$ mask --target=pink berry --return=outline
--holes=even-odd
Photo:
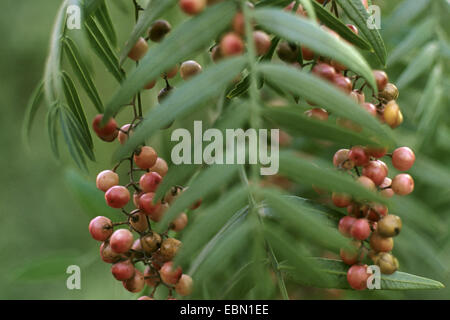
[[[119,262],[112,265],[111,270],[111,271],[116,280],[122,281],[127,280],[133,277],[135,273],[135,269],[134,265],[129,261],[131,260],[127,260],[125,261]]]
[[[161,205],[159,201],[155,204],[154,205],[153,201],[155,194],[153,193],[144,193],[139,199],[139,209],[143,211],[146,215],[150,215],[155,213],[156,212],[157,212]]]
[[[351,235],[351,229],[356,220],[358,220],[353,217],[349,216],[344,216],[346,217],[341,218],[339,222],[338,229],[342,235],[343,235],[346,237],[350,237]]]
[[[111,235],[113,232],[113,228],[111,220],[106,217],[102,216],[99,216],[93,219],[92,219],[89,225],[89,231],[91,235],[95,240],[100,241],[104,241],[108,239]]]
[[[336,207],[343,208],[348,206],[351,202],[352,197],[350,195],[343,193],[332,192],[332,199],[333,203]]]
[[[408,174],[397,174],[399,175],[395,176],[392,182],[392,190],[398,195],[406,195],[411,193],[414,189],[414,181],[412,177]]]
[[[112,187],[118,185],[119,183],[119,177],[116,173],[111,170],[104,170],[97,175],[96,181],[96,185],[98,189],[104,192],[105,192]]]
[[[365,176],[360,176],[357,180],[357,182],[361,184],[364,187],[372,191],[376,189],[375,183],[369,178]]]
[[[415,161],[415,155],[413,151],[409,148],[407,147],[402,147],[395,149],[392,155],[392,163],[395,168],[401,171],[406,171],[410,169],[413,165]]]
[[[124,253],[129,251],[133,244],[134,240],[133,235],[129,230],[125,229],[119,229],[114,232],[111,237],[110,241],[110,245],[112,250],[117,253]]]
[[[143,275],[139,270],[135,269],[135,273],[133,277],[127,280],[123,281],[123,285],[125,289],[131,292],[135,293],[139,292],[143,290],[145,285],[145,280]]]
[[[367,165],[370,159],[366,152],[364,148],[360,146],[354,146],[356,147],[352,147],[349,153],[349,159],[353,161],[354,162],[356,166],[362,166]]]
[[[122,186],[112,186],[105,194],[105,199],[108,205],[113,208],[122,208],[129,202],[130,198],[130,194],[127,188],[126,188]]]
[[[207,2],[206,0],[180,0],[179,3],[180,7],[182,11],[189,15],[195,15],[199,13],[205,9]]]
[[[351,228],[351,236],[356,239],[360,240],[364,240],[368,238],[370,235],[371,231],[369,223],[367,219],[357,219],[353,224]]]
[[[238,35],[234,33],[228,33],[222,38],[220,42],[220,46],[221,54],[225,57],[231,56],[238,55],[242,54],[244,50],[244,43],[239,35]]]
[[[367,266],[363,265],[352,265],[354,266],[350,267],[347,273],[347,280],[349,284],[353,289],[358,290],[363,290],[367,288],[367,281],[370,275],[370,274],[367,273]]]
[[[371,179],[377,186],[383,183],[384,179],[386,178],[387,174],[386,168],[378,161],[371,161],[363,168],[362,172],[363,176],[365,176]]]
[[[169,285],[175,285],[178,281],[182,275],[182,271],[181,267],[178,266],[177,268],[173,269],[173,262],[169,261],[171,262],[167,262],[161,267],[160,271],[160,275],[163,282]]]
[[[155,192],[158,186],[162,180],[162,178],[158,173],[154,172],[150,172],[141,176],[139,184],[141,188],[144,193],[151,192]]]

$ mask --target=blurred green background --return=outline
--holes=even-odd
[[[93,212],[104,206],[87,206],[77,199],[89,196],[90,186],[83,187],[82,175],[93,182],[96,172],[110,166],[110,155],[117,148],[94,139],[97,162],[89,164],[89,174],[80,173],[68,158],[64,149],[61,161],[56,160],[51,153],[45,127],[45,112],[40,112],[36,118],[29,150],[21,141],[21,128],[28,99],[41,77],[45,63],[51,29],[60,0],[3,0],[0,5],[0,33],[3,43],[0,51],[2,108],[0,117],[2,132],[1,144],[0,229],[0,299],[129,299],[136,297],[123,290],[121,283],[113,279],[108,266],[99,260],[97,243],[90,238],[87,226],[91,217],[97,215],[110,215],[110,212]],[[439,105],[424,132],[418,133],[428,135],[421,154],[428,162],[422,162],[413,172],[416,182],[415,198],[427,214],[416,223],[439,225],[439,230],[418,225],[404,230],[394,250],[401,262],[401,270],[441,281],[448,288],[436,291],[365,293],[343,292],[312,289],[299,289],[295,296],[302,299],[315,298],[396,298],[449,299],[450,242],[448,238],[450,223],[450,175],[448,167],[450,162],[450,137],[448,99],[450,85],[448,72],[449,48],[444,46],[449,37],[445,33],[435,37],[440,39],[438,57],[432,61],[429,73],[438,60],[444,63],[444,75],[441,85],[444,90]],[[436,12],[426,7],[412,19],[387,19],[394,7],[404,1],[373,1],[382,6],[382,25],[389,52],[396,48],[427,16],[435,19],[434,14],[442,18],[442,29],[448,31],[449,11]],[[427,83],[427,77],[422,75],[402,88],[399,101],[406,118],[405,125],[398,131],[406,145],[414,145],[420,123],[414,120],[414,114]],[[133,25],[132,2],[116,0],[126,11],[115,5],[110,5],[120,43],[125,41]],[[388,72],[394,82],[430,39],[426,39],[400,58]],[[94,77],[103,98],[106,101],[117,85],[109,74],[97,63]],[[81,290],[67,290],[65,267],[78,264],[82,269]],[[88,119],[92,118],[94,110],[88,107]],[[155,100],[154,94],[148,94],[144,99]]]

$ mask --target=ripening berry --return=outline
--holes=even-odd
[[[162,203],[152,212],[148,214],[149,218],[153,221],[155,222],[159,222],[161,220],[165,213],[169,208],[169,204],[167,203]]]
[[[349,94],[352,92],[352,87],[353,87],[352,83],[350,79],[338,73],[333,77],[332,83],[333,82],[334,85],[346,93]]]
[[[397,99],[399,95],[399,92],[397,88],[394,84],[390,83],[389,83],[385,86],[384,90],[379,93],[379,96],[384,99],[388,101],[394,100],[398,100]]]
[[[354,163],[350,160],[348,156],[350,151],[349,149],[341,149],[337,151],[333,157],[333,162],[334,166],[338,168],[351,169],[354,167]]]
[[[354,90],[350,93],[350,97],[356,102],[361,105],[365,103],[365,94],[362,92],[357,91],[359,90]]]
[[[187,217],[186,213],[181,213],[176,219],[172,221],[171,225],[171,229],[177,232],[181,231],[187,226],[188,222],[188,215]]]
[[[360,146],[356,146],[352,147],[348,155],[349,159],[357,166],[363,166],[369,163],[370,159],[366,152],[365,148],[364,148]]]
[[[170,32],[172,27],[171,26],[169,22],[165,20],[158,20],[153,23],[153,24],[149,31],[149,39],[155,42],[161,42],[166,35],[166,34]]]
[[[117,128],[117,124],[114,118],[112,118],[103,126],[101,126],[101,122],[103,118],[103,114],[99,114],[94,117],[94,119],[92,125],[94,132],[96,133],[98,137],[104,141],[109,142],[114,141],[118,134]]]
[[[341,208],[347,207],[350,204],[352,199],[351,195],[343,193],[333,192],[332,195],[332,201],[335,206]]]
[[[185,13],[189,15],[195,15],[201,12],[205,9],[207,2],[206,0],[180,0],[179,3],[181,10]]]
[[[399,175],[395,176],[392,182],[392,190],[398,195],[407,195],[411,193],[414,189],[414,181],[412,177],[408,174],[397,174]]]
[[[160,235],[156,232],[152,232],[141,238],[141,245],[144,252],[148,255],[152,254],[154,252],[158,249],[161,244],[162,239]]]
[[[375,117],[377,116],[377,109],[375,105],[371,103],[366,103],[366,102],[362,104],[363,108],[370,114]]]
[[[144,258],[144,254],[141,243],[141,239],[139,238],[135,240],[130,250],[130,259],[132,260],[136,259],[140,259]]]
[[[133,264],[132,264],[130,260],[126,260],[126,261],[119,262],[112,265],[111,270],[112,273],[115,279],[121,281],[127,280],[133,277],[135,272],[135,268]]]
[[[146,217],[144,213],[140,212],[136,212],[138,213],[134,213],[130,218],[130,224],[133,228],[135,230],[142,233],[143,232],[145,232],[148,228],[148,222]]]
[[[138,300],[154,300],[154,299],[148,296],[142,296],[137,299]]]
[[[214,46],[211,50],[211,57],[212,61],[217,63],[217,62],[223,58],[222,54],[221,53],[220,46],[218,45],[216,46]]]
[[[406,171],[410,169],[413,165],[415,161],[415,155],[413,151],[409,148],[407,147],[401,147],[396,149],[395,149],[393,153],[392,154],[392,163],[395,168],[401,171]]]
[[[362,3],[366,10],[367,8],[368,10],[368,0],[361,0]]]
[[[158,173],[161,177],[163,177],[167,174],[168,170],[168,166],[165,160],[161,158],[158,157],[156,162],[154,166],[150,168],[150,171]]]
[[[165,283],[169,285],[175,285],[178,281],[182,275],[182,270],[180,266],[174,269],[173,266],[173,262],[170,261],[170,262],[163,263],[165,264],[161,267],[160,272],[161,280]]]
[[[387,148],[383,147],[367,147],[365,150],[367,155],[368,155],[375,158],[380,158],[386,155],[387,151]]]
[[[144,277],[142,273],[139,270],[135,269],[135,273],[133,277],[125,281],[123,281],[123,285],[125,289],[133,293],[136,293],[141,291],[144,289],[145,283]]]
[[[179,280],[175,287],[176,292],[181,296],[188,296],[192,293],[193,287],[193,281],[191,277],[185,274],[183,274]]]
[[[339,73],[344,71],[348,69],[346,66],[340,63],[335,60],[331,60],[329,64],[335,68],[338,73],[339,71]]]
[[[312,68],[312,72],[315,76],[316,75],[325,80],[332,81],[333,81],[336,75],[336,71],[331,65],[324,63],[318,63]]]
[[[384,237],[393,237],[397,236],[400,232],[402,227],[402,223],[401,218],[395,215],[387,215],[387,216],[380,220],[377,225],[377,233]]]
[[[182,63],[180,69],[180,75],[183,80],[187,80],[192,77],[198,74],[202,71],[202,69],[201,65],[197,62],[193,60],[189,60]]]
[[[386,73],[384,71],[380,70],[374,70],[373,73],[374,76],[376,81],[377,87],[380,92],[384,90],[388,82],[388,77]]]
[[[354,217],[349,216],[345,216],[339,220],[338,229],[341,234],[346,237],[351,237],[351,228],[356,220]]]
[[[381,164],[381,161],[371,161],[366,165],[364,166],[362,171],[362,175],[367,177],[371,179],[377,186],[383,183],[383,182],[387,175],[387,171],[385,167]]]
[[[178,65],[175,65],[175,66],[163,73],[161,76],[163,79],[168,78],[166,79],[171,79],[175,77],[178,73]]]
[[[278,57],[283,61],[287,63],[293,63],[297,61],[299,54],[300,50],[298,46],[294,46],[285,41],[283,41],[278,45],[277,52]]]
[[[352,203],[347,207],[347,211],[350,216],[357,218],[362,218],[367,216],[369,208],[367,205],[360,205],[356,203]]]
[[[351,241],[348,247],[340,249],[340,256],[343,262],[348,265],[352,265],[356,263],[360,260],[362,254],[360,254],[360,250],[361,246],[362,246],[361,241],[357,241],[353,240],[354,241]]]
[[[311,50],[308,48],[304,46],[301,47],[301,48],[303,60],[308,60],[306,61],[312,60],[314,59],[315,53]]]
[[[122,256],[122,255],[113,251],[110,246],[108,241],[106,241],[102,243],[100,247],[100,255],[102,260],[107,263],[115,263],[121,260]]]
[[[149,90],[155,87],[155,86],[157,82],[156,80],[152,80],[154,81],[150,81],[146,86],[145,84],[144,89]]]
[[[372,191],[376,189],[375,183],[369,178],[365,176],[360,176],[357,180],[357,182],[361,184],[364,187]]]
[[[387,177],[386,177],[382,183],[382,184],[379,185],[380,188],[384,189],[390,187],[392,183],[392,179],[391,179]]]
[[[380,191],[380,194],[385,197],[388,198],[389,198],[393,197],[395,193],[392,189],[393,188],[386,188],[388,189],[384,189]]]
[[[352,237],[358,240],[363,240],[367,239],[370,235],[371,231],[369,223],[367,219],[357,219],[353,224],[350,231]]]
[[[96,181],[96,185],[98,189],[103,191],[105,192],[112,187],[118,185],[119,183],[119,176],[114,172],[110,170],[104,170],[97,175]]]
[[[173,238],[166,238],[162,243],[160,249],[160,254],[163,259],[163,261],[169,261],[173,260],[181,246],[181,241],[178,240]]]
[[[152,267],[157,270],[160,270],[164,263],[162,257],[160,256],[160,252],[158,249],[152,256]]]
[[[240,36],[238,34],[232,33],[228,33],[221,39],[220,44],[220,48],[222,56],[226,57],[243,54],[244,50],[244,43]]]
[[[142,59],[148,51],[149,47],[146,40],[144,38],[140,37],[136,44],[134,46],[131,50],[128,55],[129,58],[135,61],[138,61]]]
[[[162,178],[158,173],[154,172],[149,172],[141,176],[139,183],[140,187],[144,193],[153,192],[155,192],[162,180]]]
[[[172,204],[176,199],[183,191],[185,189],[178,187],[172,187],[166,195],[164,199],[165,202],[169,204]]]
[[[159,284],[161,280],[160,279],[159,273],[153,268],[152,268],[149,266],[147,266],[144,271],[144,275],[146,284],[151,287],[154,287]]]
[[[245,34],[245,20],[244,16],[242,12],[239,12],[235,14],[235,15],[232,22],[232,26],[233,30],[236,34],[243,35]]]
[[[133,203],[136,208],[139,208],[139,200],[143,193],[142,192],[138,192],[136,190],[133,194]]]
[[[134,240],[133,235],[129,230],[125,229],[117,229],[112,235],[110,239],[110,245],[112,250],[117,253],[124,253],[129,251],[133,244]]]
[[[254,31],[253,34],[254,43],[256,52],[257,55],[261,56],[265,54],[269,51],[271,45],[271,41],[270,38],[265,32],[261,31]]]
[[[395,128],[401,124],[403,120],[403,117],[401,113],[400,109],[398,105],[395,101],[391,101],[386,104],[386,105],[383,112],[383,118],[387,125],[388,124],[391,128]]]
[[[123,207],[126,206],[130,199],[130,194],[127,188],[126,188],[122,186],[114,186],[107,190],[105,194],[105,198],[106,202],[110,207],[118,209]]]
[[[348,129],[359,133],[360,132],[364,129],[361,126],[354,122],[348,119],[339,117],[337,118],[336,119],[336,123],[341,126]]]
[[[158,210],[160,205],[161,205],[159,201],[158,202],[154,204],[153,201],[155,194],[153,193],[146,193],[139,197],[139,209],[143,211],[146,215],[148,215],[152,214]]]
[[[323,121],[327,121],[328,119],[328,113],[325,109],[321,108],[315,108],[305,111],[305,115],[306,115],[310,118],[311,118]]]
[[[393,238],[391,237],[382,237],[379,233],[375,232],[371,234],[370,241],[370,246],[374,251],[379,252],[388,252],[392,251],[394,244]]]
[[[357,27],[351,24],[347,24],[347,26],[351,31],[357,35],[358,35],[359,31]]]
[[[175,88],[170,86],[167,86],[160,90],[160,92],[158,94],[158,102],[161,103],[175,90]]]
[[[155,165],[157,158],[158,157],[156,152],[153,148],[148,146],[145,146],[141,148],[139,152],[135,153],[134,158],[134,160],[137,166],[142,169],[145,170],[149,169]]]
[[[129,136],[131,135],[132,131],[130,130],[131,124],[127,124],[123,126],[122,126],[119,131],[118,136],[119,143],[123,145],[124,144],[127,142]]]
[[[113,232],[113,226],[111,220],[108,218],[103,216],[99,216],[93,219],[92,219],[89,225],[89,231],[93,239],[97,240],[98,241],[104,241],[108,239],[111,235]]]
[[[380,272],[383,274],[391,274],[398,270],[399,264],[397,258],[395,258],[392,254],[383,252],[379,254],[376,260],[376,264],[380,267]]]
[[[371,221],[377,221],[381,218],[386,216],[388,213],[388,207],[378,203],[373,203],[375,204],[372,204],[368,212],[367,218]]]
[[[367,287],[367,281],[370,276],[371,275],[367,273],[367,266],[365,265],[354,265],[349,268],[349,269],[347,273],[347,280],[349,284],[353,289],[358,290],[365,290]]]

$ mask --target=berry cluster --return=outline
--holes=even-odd
[[[169,230],[178,232],[184,229],[189,221],[186,213],[181,213],[170,225],[164,233],[159,234],[152,230],[152,222],[159,222],[169,206],[185,188],[179,187],[172,188],[164,198],[154,203],[155,192],[168,171],[167,163],[157,155],[156,151],[151,146],[142,146],[129,157],[118,163],[113,170],[106,170],[99,173],[96,180],[97,188],[105,193],[105,200],[108,206],[121,210],[126,217],[126,221],[114,223],[107,217],[99,216],[90,221],[89,228],[90,234],[96,240],[101,241],[100,254],[103,261],[112,264],[111,271],[116,279],[123,282],[123,286],[130,292],[141,292],[146,284],[154,288],[149,297],[145,296],[140,299],[152,299],[157,287],[161,284],[169,288],[169,299],[174,289],[181,296],[189,295],[192,290],[193,281],[188,275],[182,274],[181,266],[174,268],[172,261],[176,255],[181,245],[181,241],[168,236]],[[113,118],[103,127],[99,127],[103,115],[97,115],[94,120],[93,125],[94,130],[103,141],[113,141],[117,136],[120,143],[124,144],[136,125],[128,124],[119,129]],[[129,181],[125,186],[119,185],[119,175],[115,172],[126,159],[130,162]],[[134,188],[133,199],[134,209],[128,212],[125,208],[131,200],[130,188]],[[142,262],[145,267],[143,273],[135,265]],[[135,173],[142,173],[137,183],[135,179]],[[136,240],[133,232],[139,236]],[[197,203],[193,209],[201,205]],[[114,229],[121,226],[125,228]]]

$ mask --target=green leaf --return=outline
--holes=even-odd
[[[342,21],[337,18],[322,6],[322,5],[315,1],[312,1],[313,4],[318,17],[321,22],[325,25],[339,34],[343,38],[353,44],[364,50],[370,50],[371,46],[361,37],[350,30]]]
[[[439,121],[441,121],[445,111],[445,105],[441,102],[443,93],[443,89],[439,83],[435,88],[434,93],[431,99],[426,103],[428,104],[427,109],[421,119],[418,126],[417,133],[417,139],[415,148],[419,151],[426,145],[430,143],[438,127]]]
[[[369,13],[365,8],[361,0],[335,0],[339,5],[358,28],[361,33],[365,36],[373,48],[377,57],[382,65],[385,66],[386,64],[386,50],[384,42],[378,30],[375,28],[370,29],[367,22],[369,21],[370,17]]]
[[[398,61],[406,56],[415,49],[419,48],[432,37],[434,33],[435,23],[434,19],[430,18],[431,19],[427,19],[419,25],[413,28],[405,39],[400,42],[390,54],[388,60],[388,65],[391,66],[398,62]]]
[[[227,59],[207,69],[199,75],[188,81],[175,90],[159,105],[151,110],[125,145],[115,154],[114,159],[120,159],[131,152],[160,128],[164,127],[176,119],[187,115],[200,108],[205,106],[204,103],[214,96],[218,96],[226,86],[244,67],[247,60],[245,56],[236,58]],[[124,82],[130,81],[130,77],[129,79]]]
[[[64,39],[65,47],[68,59],[82,86],[99,113],[103,113],[103,105],[91,76],[89,70],[81,57],[77,47],[75,43],[71,39],[66,37]]]
[[[276,107],[263,108],[263,114],[267,119],[267,121],[272,122],[292,135],[301,137],[306,136],[318,139],[322,139],[343,144],[360,145],[368,145],[377,143],[365,135],[345,128],[329,121],[321,121],[307,116],[297,107],[284,107],[282,108]]]
[[[132,32],[120,54],[120,65],[122,65],[127,57],[128,54],[134,45],[138,40],[142,36],[146,33],[154,21],[167,12],[178,1],[174,0],[170,0],[160,1],[151,0],[147,7],[141,14]]]
[[[87,166],[81,150],[79,145],[75,139],[75,133],[73,127],[71,127],[70,115],[64,106],[60,108],[59,117],[62,133],[70,154],[72,158],[76,163],[79,168],[87,171]]]
[[[420,181],[429,185],[434,186],[438,188],[444,188],[450,189],[450,172],[447,166],[443,165],[436,161],[426,157],[425,155],[421,154],[417,159],[414,164],[410,171],[412,176]]]
[[[161,200],[173,186],[181,185],[194,175],[196,171],[200,168],[200,165],[188,165],[182,164],[180,165],[175,165],[170,167],[167,174],[162,181],[162,182],[158,187],[155,196],[155,200]]]
[[[420,99],[417,106],[415,114],[415,120],[419,120],[424,112],[429,113],[430,111],[428,107],[430,101],[432,101],[436,93],[436,88],[441,85],[443,71],[442,64],[438,63],[433,69],[428,79],[426,86]]]
[[[315,160],[313,164],[310,159],[303,158],[290,152],[280,152],[280,174],[289,178],[298,183],[314,185],[322,189],[338,192],[344,192],[352,195],[357,198],[374,201],[382,203],[388,203],[388,200],[373,192],[365,188],[354,180],[348,173],[343,173],[334,168],[330,168],[328,163],[323,161]]]
[[[42,104],[42,100],[44,93],[44,84],[41,80],[39,84],[35,89],[32,94],[29,100],[26,110],[22,131],[22,137],[25,144],[27,147],[29,144],[29,138],[31,130],[32,125],[37,112],[39,108]]]
[[[111,47],[108,41],[102,32],[98,27],[97,23],[92,19],[87,19],[85,24],[87,31],[88,39],[90,40],[92,48],[94,49],[97,55],[102,61],[118,82],[122,82],[125,77],[124,71],[120,68],[118,59],[114,51]]]
[[[174,30],[163,40],[161,44],[156,46],[140,61],[139,65],[123,84],[121,88],[115,93],[106,108],[103,119],[104,123],[111,117],[119,111],[121,107],[131,101],[132,97],[149,82],[159,77],[163,73],[184,59],[191,56],[200,49],[207,47],[214,38],[228,26],[236,10],[235,3],[226,1],[211,7],[201,14],[189,20]],[[193,92],[198,96],[200,91]],[[210,84],[214,87],[214,82]]]
[[[316,24],[308,20],[277,9],[264,9],[256,9],[253,14],[256,21],[264,28],[289,41],[296,43],[300,43],[306,46],[318,54],[328,57],[331,57],[346,66],[351,70],[365,78],[371,87],[376,91],[376,86],[372,70],[362,56],[350,45],[338,39],[322,29]]]
[[[355,122],[361,124],[364,129],[370,131],[371,136],[381,144],[385,144],[391,146],[395,146],[395,140],[392,133],[387,127],[380,124],[379,121],[372,116],[353,100],[331,84],[309,73],[300,71],[294,68],[288,66],[273,64],[260,64],[259,70],[271,83],[275,83],[283,89],[291,93],[295,94],[315,103],[339,116],[350,119]]]
[[[434,42],[433,42],[424,47],[418,55],[408,66],[403,72],[400,76],[397,81],[397,86],[399,89],[404,88],[420,76],[423,72],[430,70],[434,62],[438,52],[438,45]]]
[[[164,216],[158,227],[161,230],[165,230],[171,221],[175,219],[177,215],[192,205],[197,201],[219,190],[221,187],[226,185],[230,180],[236,176],[238,168],[238,165],[213,165],[205,169],[189,184],[189,188],[180,195],[177,198],[167,211]]]
[[[59,158],[58,137],[57,125],[58,121],[58,116],[60,111],[60,107],[56,104],[53,104],[50,108],[47,114],[46,122],[46,126],[48,130],[48,134],[50,142],[51,149],[54,155],[58,158]]]
[[[107,36],[109,41],[114,45],[112,46],[117,46],[117,38],[113,23],[110,16],[108,8],[105,2],[103,1],[100,5],[99,9],[95,12],[96,17],[99,23]]]
[[[402,272],[398,271],[390,275],[381,274],[380,290],[408,290],[431,289],[439,289],[444,288],[443,284],[437,281],[430,279]],[[312,258],[317,262],[319,270],[329,276],[333,281],[330,285],[330,288],[345,289],[350,289],[347,280],[347,271],[350,267],[342,262],[343,261],[321,258]],[[305,283],[308,285],[315,285],[315,279],[310,279],[309,283]],[[320,280],[317,286],[321,285]]]
[[[104,193],[98,189],[96,187],[94,182],[88,180],[75,170],[73,169],[69,169],[65,171],[64,179],[65,177],[65,182],[72,193],[82,208],[84,213],[90,218],[93,218],[99,215],[110,216],[116,216],[118,212],[107,205],[104,198]]]
[[[424,11],[429,4],[430,0],[406,0],[401,2],[400,2],[393,12],[389,17],[385,24],[386,27],[384,29],[385,33],[392,34],[408,24]]]

